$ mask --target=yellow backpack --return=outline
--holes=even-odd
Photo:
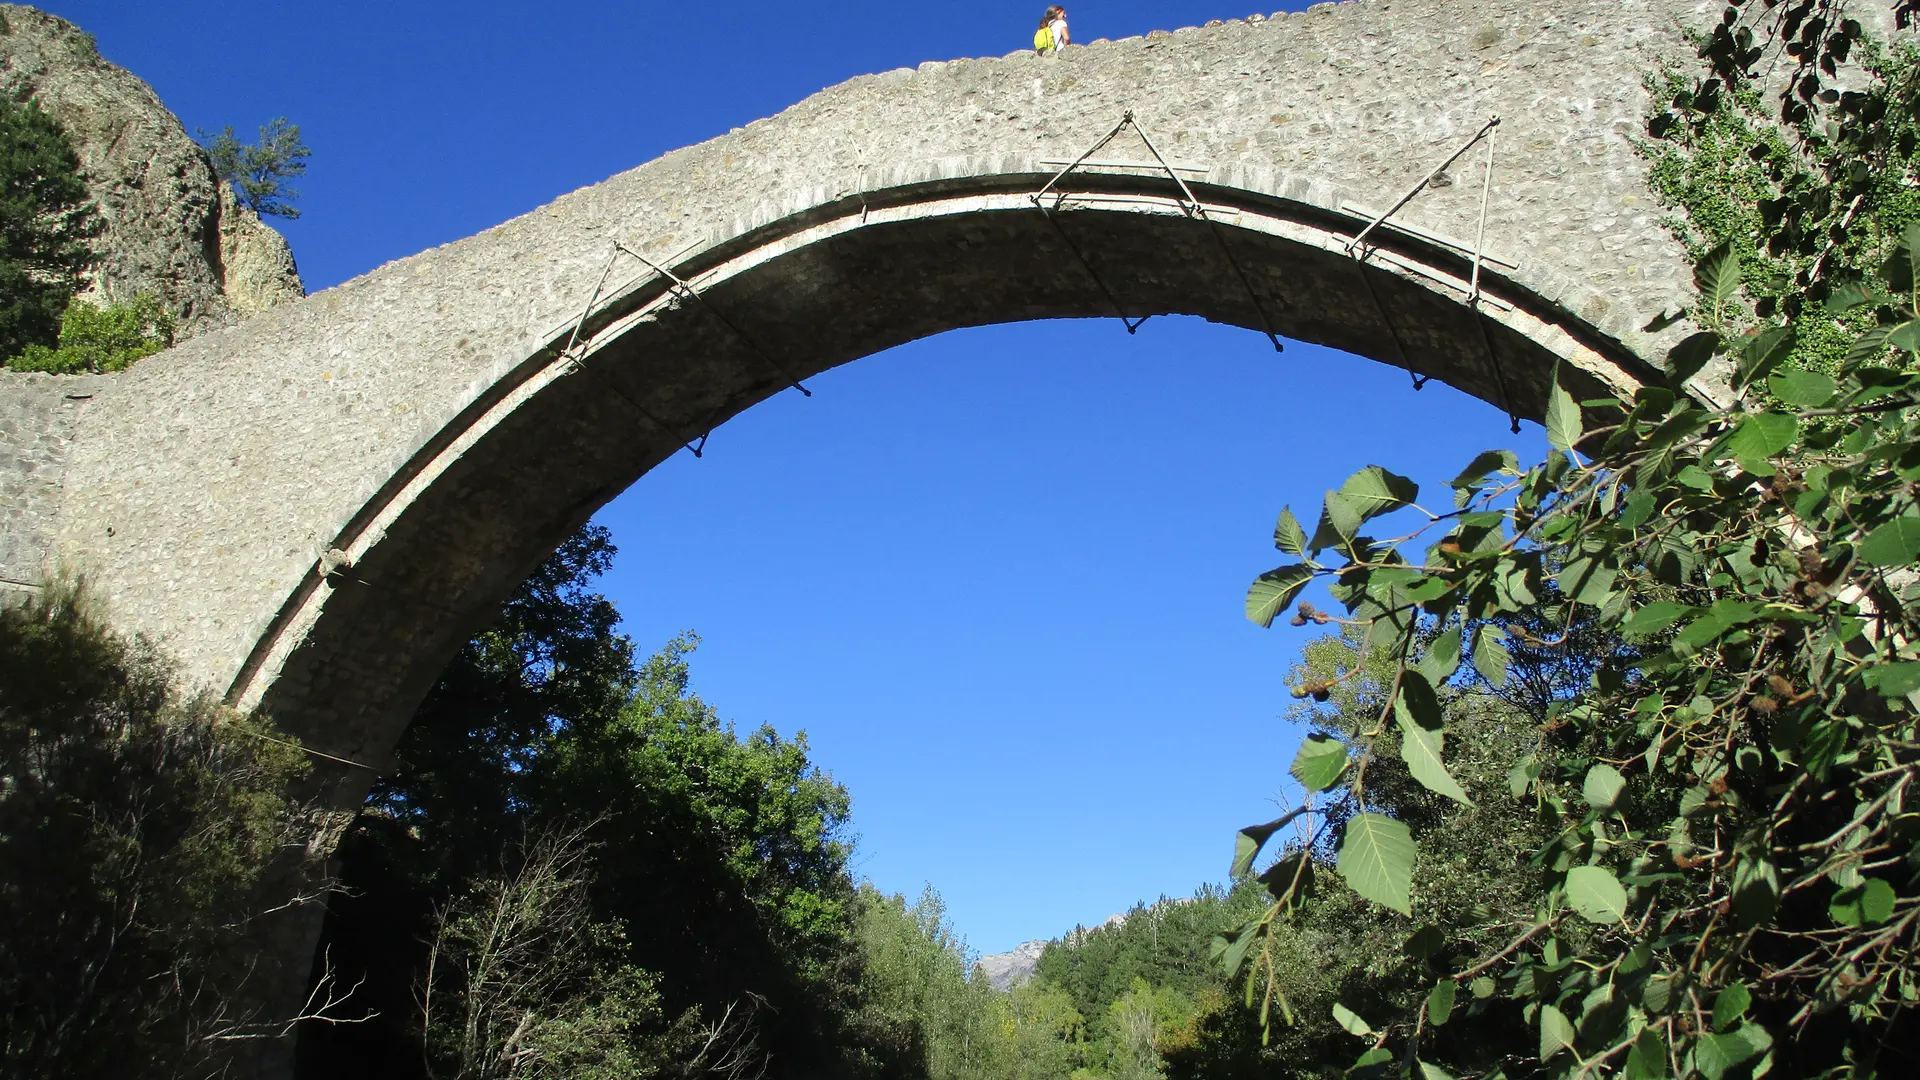
[[[1038,52],[1044,53],[1053,50],[1054,44],[1050,27],[1043,26],[1036,31],[1034,38],[1034,48]]]

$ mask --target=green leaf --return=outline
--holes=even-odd
[[[1437,954],[1446,944],[1446,934],[1440,927],[1430,924],[1422,927],[1409,937],[1405,944],[1405,951],[1411,957],[1418,960],[1428,959]]]
[[[1564,451],[1571,450],[1579,441],[1583,434],[1579,407],[1570,393],[1556,383],[1550,392],[1546,413],[1545,424],[1550,445]]]
[[[1474,998],[1484,1000],[1490,998],[1497,992],[1497,985],[1490,977],[1482,976],[1475,979],[1469,986]]]
[[[1722,341],[1718,334],[1710,331],[1701,331],[1688,336],[1669,350],[1666,365],[1669,378],[1676,388],[1701,370],[1716,354]]]
[[[1471,807],[1473,802],[1446,769],[1443,759],[1444,733],[1437,730],[1430,730],[1418,724],[1408,712],[1396,702],[1397,719],[1402,732],[1402,756],[1415,779],[1429,790]]]
[[[1355,1037],[1371,1038],[1375,1034],[1371,1028],[1363,1019],[1340,1003],[1336,1002],[1332,1007],[1333,1017],[1340,1026]]]
[[[1509,653],[1504,643],[1506,635],[1500,628],[1490,625],[1482,625],[1475,634],[1473,654],[1475,669],[1495,688],[1503,686],[1506,680],[1509,662]]]
[[[1338,493],[1360,514],[1362,522],[1411,504],[1418,498],[1418,486],[1408,478],[1389,472],[1378,466],[1368,466],[1346,479]]]
[[[1859,556],[1867,564],[1884,567],[1902,566],[1912,563],[1920,556],[1920,517],[1909,514],[1886,522],[1873,530],[1860,545]]]
[[[1336,859],[1336,867],[1349,886],[1365,898],[1406,915],[1411,915],[1410,893],[1416,849],[1408,828],[1404,823],[1379,813],[1368,812],[1357,815],[1350,821]]]
[[[1751,994],[1744,984],[1735,982],[1720,991],[1715,999],[1712,1012],[1712,1027],[1718,1031],[1725,1031],[1743,1018],[1751,1004]]]
[[[1460,474],[1454,478],[1450,486],[1456,489],[1475,488],[1490,475],[1499,471],[1518,472],[1518,458],[1512,450],[1487,450],[1478,454]]]
[[[1660,632],[1680,619],[1699,614],[1702,609],[1694,606],[1668,601],[1655,601],[1637,610],[1623,622],[1621,629],[1622,634],[1630,638],[1644,638]]]
[[[1243,928],[1230,937],[1217,934],[1214,940],[1214,949],[1221,968],[1225,976],[1230,979],[1238,974],[1250,949],[1263,935],[1261,926],[1255,924]]]
[[[1876,665],[1866,669],[1862,676],[1864,682],[1888,698],[1904,697],[1920,690],[1920,662],[1909,661]]]
[[[1887,336],[1887,344],[1897,349],[1909,352],[1920,351],[1920,324],[1910,319],[1891,328]]]
[[[1629,530],[1636,529],[1648,519],[1657,507],[1657,501],[1650,493],[1642,491],[1629,496],[1619,518],[1620,524]]]
[[[1666,1044],[1657,1028],[1649,1027],[1644,1029],[1637,1035],[1627,1058],[1627,1080],[1667,1080],[1671,1075]]]
[[[1539,776],[1539,767],[1537,763],[1523,760],[1515,763],[1509,771],[1508,778],[1509,789],[1513,798],[1521,799]]]
[[[1891,302],[1891,297],[1861,282],[1850,282],[1836,287],[1830,294],[1825,305],[1827,312],[1835,315],[1842,314],[1870,303],[1877,305]]]
[[[1303,564],[1294,564],[1278,568],[1261,575],[1250,588],[1246,600],[1246,614],[1248,619],[1265,628],[1270,628],[1274,619],[1286,611],[1313,576],[1312,570]]]
[[[1837,392],[1837,385],[1832,378],[1818,372],[1797,370],[1778,373],[1768,379],[1768,388],[1773,395],[1786,404],[1811,408],[1827,404]]]
[[[1442,686],[1459,668],[1461,659],[1462,629],[1458,626],[1454,626],[1435,638],[1417,665],[1419,672],[1432,687]]]
[[[1289,819],[1283,818],[1263,824],[1245,827],[1237,833],[1235,853],[1230,872],[1231,877],[1238,879],[1249,873],[1253,862],[1265,844],[1277,830],[1285,825]]]
[[[1844,363],[1850,367],[1879,360],[1889,347],[1888,340],[1895,330],[1910,325],[1910,323],[1902,323],[1894,325],[1885,325],[1873,327],[1863,332],[1849,349]]]
[[[1583,795],[1590,807],[1597,811],[1606,812],[1615,810],[1625,786],[1625,777],[1610,764],[1600,763],[1590,768],[1583,782]]]
[[[1695,270],[1694,278],[1701,297],[1701,305],[1711,320],[1718,322],[1724,317],[1726,307],[1738,291],[1741,279],[1741,270],[1738,255],[1728,243],[1723,242],[1705,256]]]
[[[1790,448],[1798,437],[1799,423],[1796,417],[1778,413],[1757,413],[1749,416],[1728,436],[1719,443],[1715,456],[1730,455],[1743,464],[1766,461]]]
[[[1695,1043],[1694,1060],[1696,1068],[1708,1080],[1721,1080],[1741,1065],[1765,1052],[1773,1042],[1765,1029],[1753,1024],[1746,1024],[1732,1032],[1705,1036]]]
[[[1417,1060],[1421,1073],[1421,1080],[1456,1080],[1451,1075],[1437,1066],[1422,1060]]]
[[[1348,750],[1344,744],[1324,734],[1315,733],[1303,741],[1289,770],[1292,776],[1311,792],[1325,791],[1335,785],[1347,769],[1349,762]]]
[[[1286,553],[1302,558],[1306,556],[1307,539],[1301,526],[1288,507],[1282,507],[1274,533],[1274,541],[1277,548]]]
[[[1603,607],[1611,595],[1612,587],[1617,577],[1617,571],[1600,557],[1582,557],[1566,563],[1554,579],[1561,592],[1579,602],[1595,607]]]
[[[1837,924],[1852,927],[1870,927],[1883,923],[1891,916],[1897,896],[1893,887],[1882,879],[1872,878],[1855,887],[1838,891],[1830,903],[1830,915]]]
[[[1368,1049],[1357,1058],[1354,1065],[1347,1073],[1351,1076],[1370,1077],[1375,1075],[1373,1069],[1393,1061],[1395,1053],[1383,1045]]]
[[[1764,859],[1749,857],[1742,860],[1736,867],[1732,883],[1731,909],[1734,916],[1733,923],[1738,929],[1746,929],[1761,924],[1770,918],[1779,906],[1780,888],[1777,868],[1770,862]]]
[[[1436,731],[1444,726],[1444,715],[1436,692],[1424,676],[1418,670],[1408,669],[1401,674],[1400,693],[1395,703],[1397,709],[1404,709],[1419,726]]]
[[[1266,887],[1273,900],[1290,908],[1296,907],[1315,891],[1315,866],[1310,856],[1297,850],[1291,854],[1274,862],[1256,878]]]
[[[1567,872],[1566,887],[1567,899],[1577,912],[1590,921],[1602,924],[1624,921],[1628,903],[1627,893],[1612,872],[1599,866],[1577,866]]]
[[[1456,984],[1451,978],[1442,978],[1430,992],[1427,999],[1428,1020],[1435,1025],[1444,1025],[1450,1017],[1454,1005],[1457,989]]]
[[[1734,378],[1735,388],[1741,388],[1771,373],[1791,352],[1798,338],[1790,325],[1758,331],[1743,338]]]
[[[1917,271],[1920,267],[1920,223],[1909,223],[1902,236],[1893,247],[1889,257],[1882,266],[1882,275],[1893,290],[1900,293],[1913,293],[1916,288]]]
[[[1562,1051],[1569,1050],[1574,1046],[1575,1035],[1573,1026],[1561,1011],[1552,1005],[1543,1005],[1540,1010],[1540,1044],[1539,1057],[1542,1062],[1548,1061]]]
[[[1359,511],[1341,493],[1330,491],[1324,497],[1321,518],[1314,534],[1309,543],[1309,549],[1313,552],[1350,543],[1364,520]]]

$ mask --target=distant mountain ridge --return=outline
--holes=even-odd
[[[1041,956],[1050,940],[1033,940],[1019,944],[1012,951],[980,957],[975,966],[976,977],[984,975],[992,989],[1009,992],[1032,979]]]
[[[1092,929],[1101,929],[1123,925],[1128,919],[1128,913],[1118,913],[1110,916],[1096,928],[1078,927],[1056,939],[1031,940],[1017,945],[1012,951],[982,956],[976,961],[975,970],[986,977],[990,986],[996,990],[1010,991],[1032,980],[1039,960],[1048,945],[1057,941],[1070,946],[1078,943],[1082,936]]]

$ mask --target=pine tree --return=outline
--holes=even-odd
[[[58,339],[63,313],[82,282],[82,274],[96,257],[90,243],[104,228],[93,206],[76,155],[60,125],[35,104],[0,100],[0,358],[18,355],[30,344],[52,346]]]

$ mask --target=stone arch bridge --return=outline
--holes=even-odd
[[[1659,61],[1691,57],[1680,28],[1718,13],[1698,0],[1368,0],[1067,49],[1062,56],[952,61],[857,78],[728,135],[668,155],[499,226],[191,341],[115,377],[0,377],[0,579],[30,589],[60,569],[82,573],[118,625],[160,638],[197,680],[271,713],[320,752],[379,767],[440,668],[533,567],[609,498],[727,418],[826,369],[949,328],[1025,319],[1183,313],[1330,346],[1437,378],[1522,416],[1538,417],[1556,358],[1597,389],[1637,385],[1660,346],[1640,328],[1684,298],[1687,272],[1633,144],[1649,109],[1642,79]],[[1348,253],[1349,242],[1497,114],[1493,185],[1483,191],[1484,141],[1368,237],[1364,267]],[[1130,110],[1170,170],[1128,129],[1048,190],[1047,185]],[[332,777],[337,807],[357,806],[371,774],[341,765]],[[1477,249],[1483,300],[1468,306]]]

